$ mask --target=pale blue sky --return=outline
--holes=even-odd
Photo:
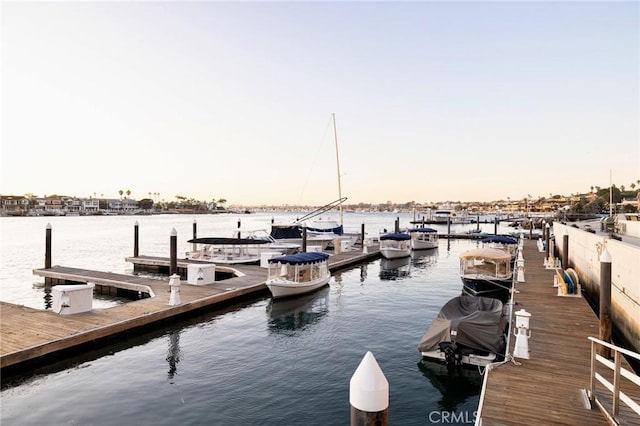
[[[640,178],[640,3],[635,2],[23,2],[2,1],[2,137],[0,194],[26,193],[116,197],[121,189],[140,199],[155,191],[168,201],[178,194],[199,199],[226,198],[229,204],[324,204],[338,198],[336,165],[331,114],[336,113],[343,195],[351,202],[433,202],[449,200],[483,201],[566,194],[609,185],[610,170],[615,184],[628,186]]]

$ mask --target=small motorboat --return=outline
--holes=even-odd
[[[420,227],[414,228],[408,230],[411,237],[411,250],[420,250],[438,248],[438,237],[437,230],[432,228],[424,227]]]
[[[384,258],[389,259],[408,257],[411,255],[411,236],[406,233],[395,232],[393,233],[387,233],[379,236],[379,247],[380,253]]]
[[[328,261],[329,255],[321,252],[303,252],[296,254],[272,258],[268,260],[268,276],[266,284],[274,298],[278,298],[294,296],[311,292],[328,284],[331,276],[328,266]]]
[[[505,250],[494,248],[482,248],[465,251],[459,256],[460,260],[460,276],[463,283],[463,292],[469,295],[474,296],[497,297],[504,301],[508,300],[508,297],[513,286],[513,279],[512,258],[510,253]]]
[[[196,249],[186,252],[186,258],[189,259],[199,260],[222,264],[256,264],[260,262],[260,252],[259,248],[266,245],[269,241],[263,240],[222,237],[203,237],[187,240],[188,243],[194,244]]]
[[[485,366],[504,357],[509,316],[505,314],[503,304],[499,299],[461,295],[452,299],[445,304],[428,328],[419,343],[418,349],[424,357],[442,361],[450,365],[465,365]]]

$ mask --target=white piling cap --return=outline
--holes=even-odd
[[[362,411],[373,412],[378,412],[387,409],[389,402],[389,387],[388,382],[372,353],[368,350],[352,377],[350,381],[350,405]]]
[[[52,227],[51,223],[47,223],[46,228],[47,229],[49,230],[53,228]]]
[[[175,228],[172,228],[171,232],[171,236],[177,236],[177,232]]]
[[[605,248],[603,252],[600,257],[600,262],[605,263],[612,263],[612,259],[610,254],[606,248]]]
[[[139,222],[136,220],[134,224],[135,226],[139,226]]]

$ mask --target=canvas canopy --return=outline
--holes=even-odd
[[[424,227],[419,227],[421,228],[415,228],[409,229],[409,232],[413,232],[432,233],[436,233],[437,231],[436,229]]]
[[[324,261],[328,259],[329,255],[325,253],[317,252],[303,252],[290,255],[272,258],[268,260],[268,263],[273,264],[273,263],[290,264],[303,264],[316,263]]]
[[[390,233],[382,235],[378,238],[381,240],[398,240],[396,241],[408,240],[411,238],[409,234],[401,233]]]
[[[481,243],[491,243],[512,244],[517,244],[518,242],[517,240],[509,236],[501,235],[491,235],[481,240]]]
[[[511,257],[510,253],[500,249],[494,248],[482,248],[480,249],[476,249],[470,250],[465,252],[460,255],[460,259],[464,260],[468,260],[477,259],[498,262],[504,261],[502,262],[510,261]]]
[[[451,342],[477,350],[500,353],[504,350],[504,343],[503,334],[507,321],[503,314],[503,304],[499,299],[462,295],[452,299],[444,305],[423,336],[418,346],[419,351],[424,352],[436,350],[440,342]],[[451,336],[452,331],[456,331],[456,336]]]

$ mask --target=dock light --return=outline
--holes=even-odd
[[[516,321],[516,339],[515,348],[513,356],[517,358],[530,359],[529,353],[528,340],[531,335],[529,328],[529,323],[531,314],[522,309],[521,309],[515,313]]]

